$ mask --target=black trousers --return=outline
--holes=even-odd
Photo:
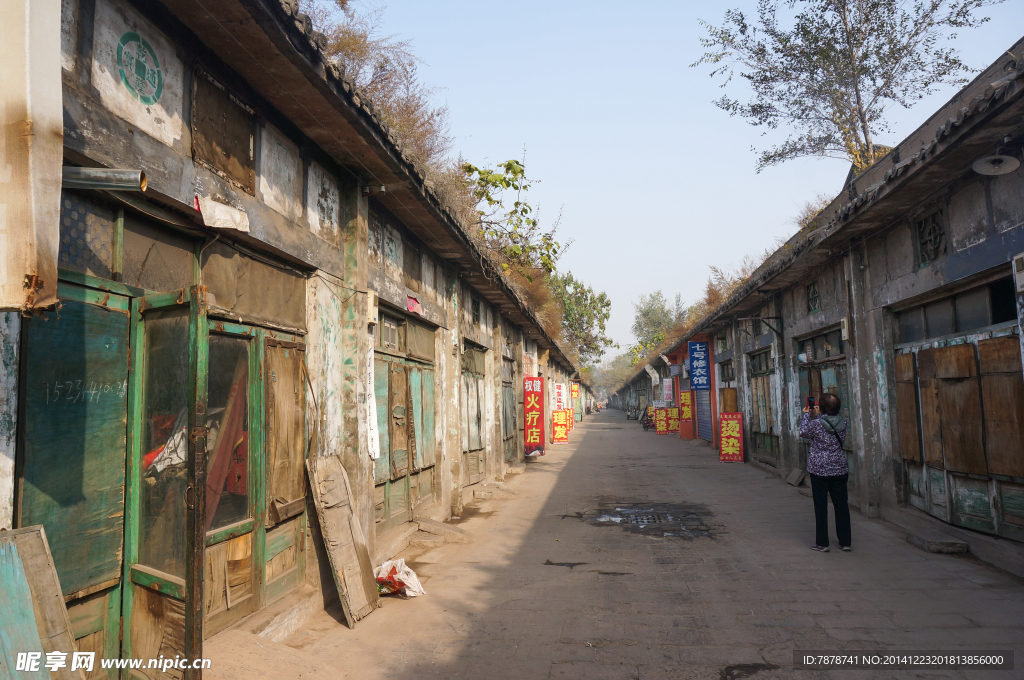
[[[847,486],[849,474],[838,476],[821,476],[810,474],[816,526],[816,546],[829,547],[828,519],[828,497],[831,495],[835,518],[837,538],[840,546],[851,546],[851,525]]]

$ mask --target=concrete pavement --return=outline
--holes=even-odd
[[[409,549],[401,555],[420,577],[428,596],[406,600],[384,597],[384,606],[349,631],[328,612],[317,614],[303,628],[279,644],[237,632],[219,636],[209,645],[214,667],[208,678],[271,677],[419,680],[423,678],[553,678],[559,680],[734,678],[1024,678],[1024,581],[966,556],[928,554],[911,546],[897,527],[853,513],[853,552],[812,553],[813,515],[810,499],[777,478],[749,465],[719,463],[713,449],[644,431],[619,411],[592,416],[573,432],[571,444],[555,446],[507,483],[519,493],[511,500],[483,501],[469,508],[458,524],[472,535],[473,543]],[[1016,671],[794,671],[793,649],[840,650],[889,649],[1016,649]],[[685,518],[686,526],[667,532],[643,530],[613,517],[650,509],[658,522],[655,503]]]

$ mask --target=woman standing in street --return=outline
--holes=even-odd
[[[807,468],[811,481],[816,527],[816,537],[811,549],[822,552],[829,552],[828,515],[828,496],[831,496],[834,510],[837,538],[842,551],[851,551],[851,526],[847,488],[849,469],[843,446],[847,433],[847,423],[839,414],[842,401],[835,395],[826,392],[812,410],[809,406],[804,408],[798,431],[799,436],[810,440]]]

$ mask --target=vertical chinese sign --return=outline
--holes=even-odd
[[[656,434],[662,435],[668,433],[668,416],[667,409],[663,408],[659,408],[655,410],[655,418],[654,418]]]
[[[680,407],[679,420],[692,420],[691,405],[691,394],[688,390],[680,392]]]
[[[531,456],[544,455],[544,442],[545,444],[543,413],[544,398],[543,377],[524,377],[524,428],[525,456]]]
[[[570,382],[571,397],[573,401],[580,399],[579,398],[579,382]]]
[[[710,390],[709,355],[708,342],[688,342],[690,378],[690,386],[692,390]]]
[[[673,400],[673,382],[674,382],[671,378],[667,378],[662,381],[662,399],[668,403],[671,403]]]
[[[554,410],[552,414],[553,438],[553,443],[568,443],[569,418],[566,409]]]
[[[742,429],[742,413],[722,413],[720,417],[721,437],[720,462],[743,462],[744,458],[743,452]]]
[[[673,407],[667,409],[667,424],[668,432],[679,432],[679,408]]]
[[[554,398],[555,402],[554,409],[558,410],[566,409],[565,385],[560,383],[554,383]]]

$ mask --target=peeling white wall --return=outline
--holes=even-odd
[[[21,321],[19,312],[1,312],[0,317],[0,529],[12,529],[17,413],[17,395],[19,344]]]
[[[327,274],[321,272],[309,280],[306,299],[307,337],[307,367],[314,397],[307,399],[308,422],[311,428],[317,422],[319,430],[311,455],[325,455],[342,452],[344,443],[342,389],[344,377],[340,364],[344,356],[341,293],[345,292],[340,281]]]
[[[274,210],[295,221],[300,221],[302,214],[302,165],[297,146],[270,124],[262,129],[259,177],[260,193],[265,203]]]

